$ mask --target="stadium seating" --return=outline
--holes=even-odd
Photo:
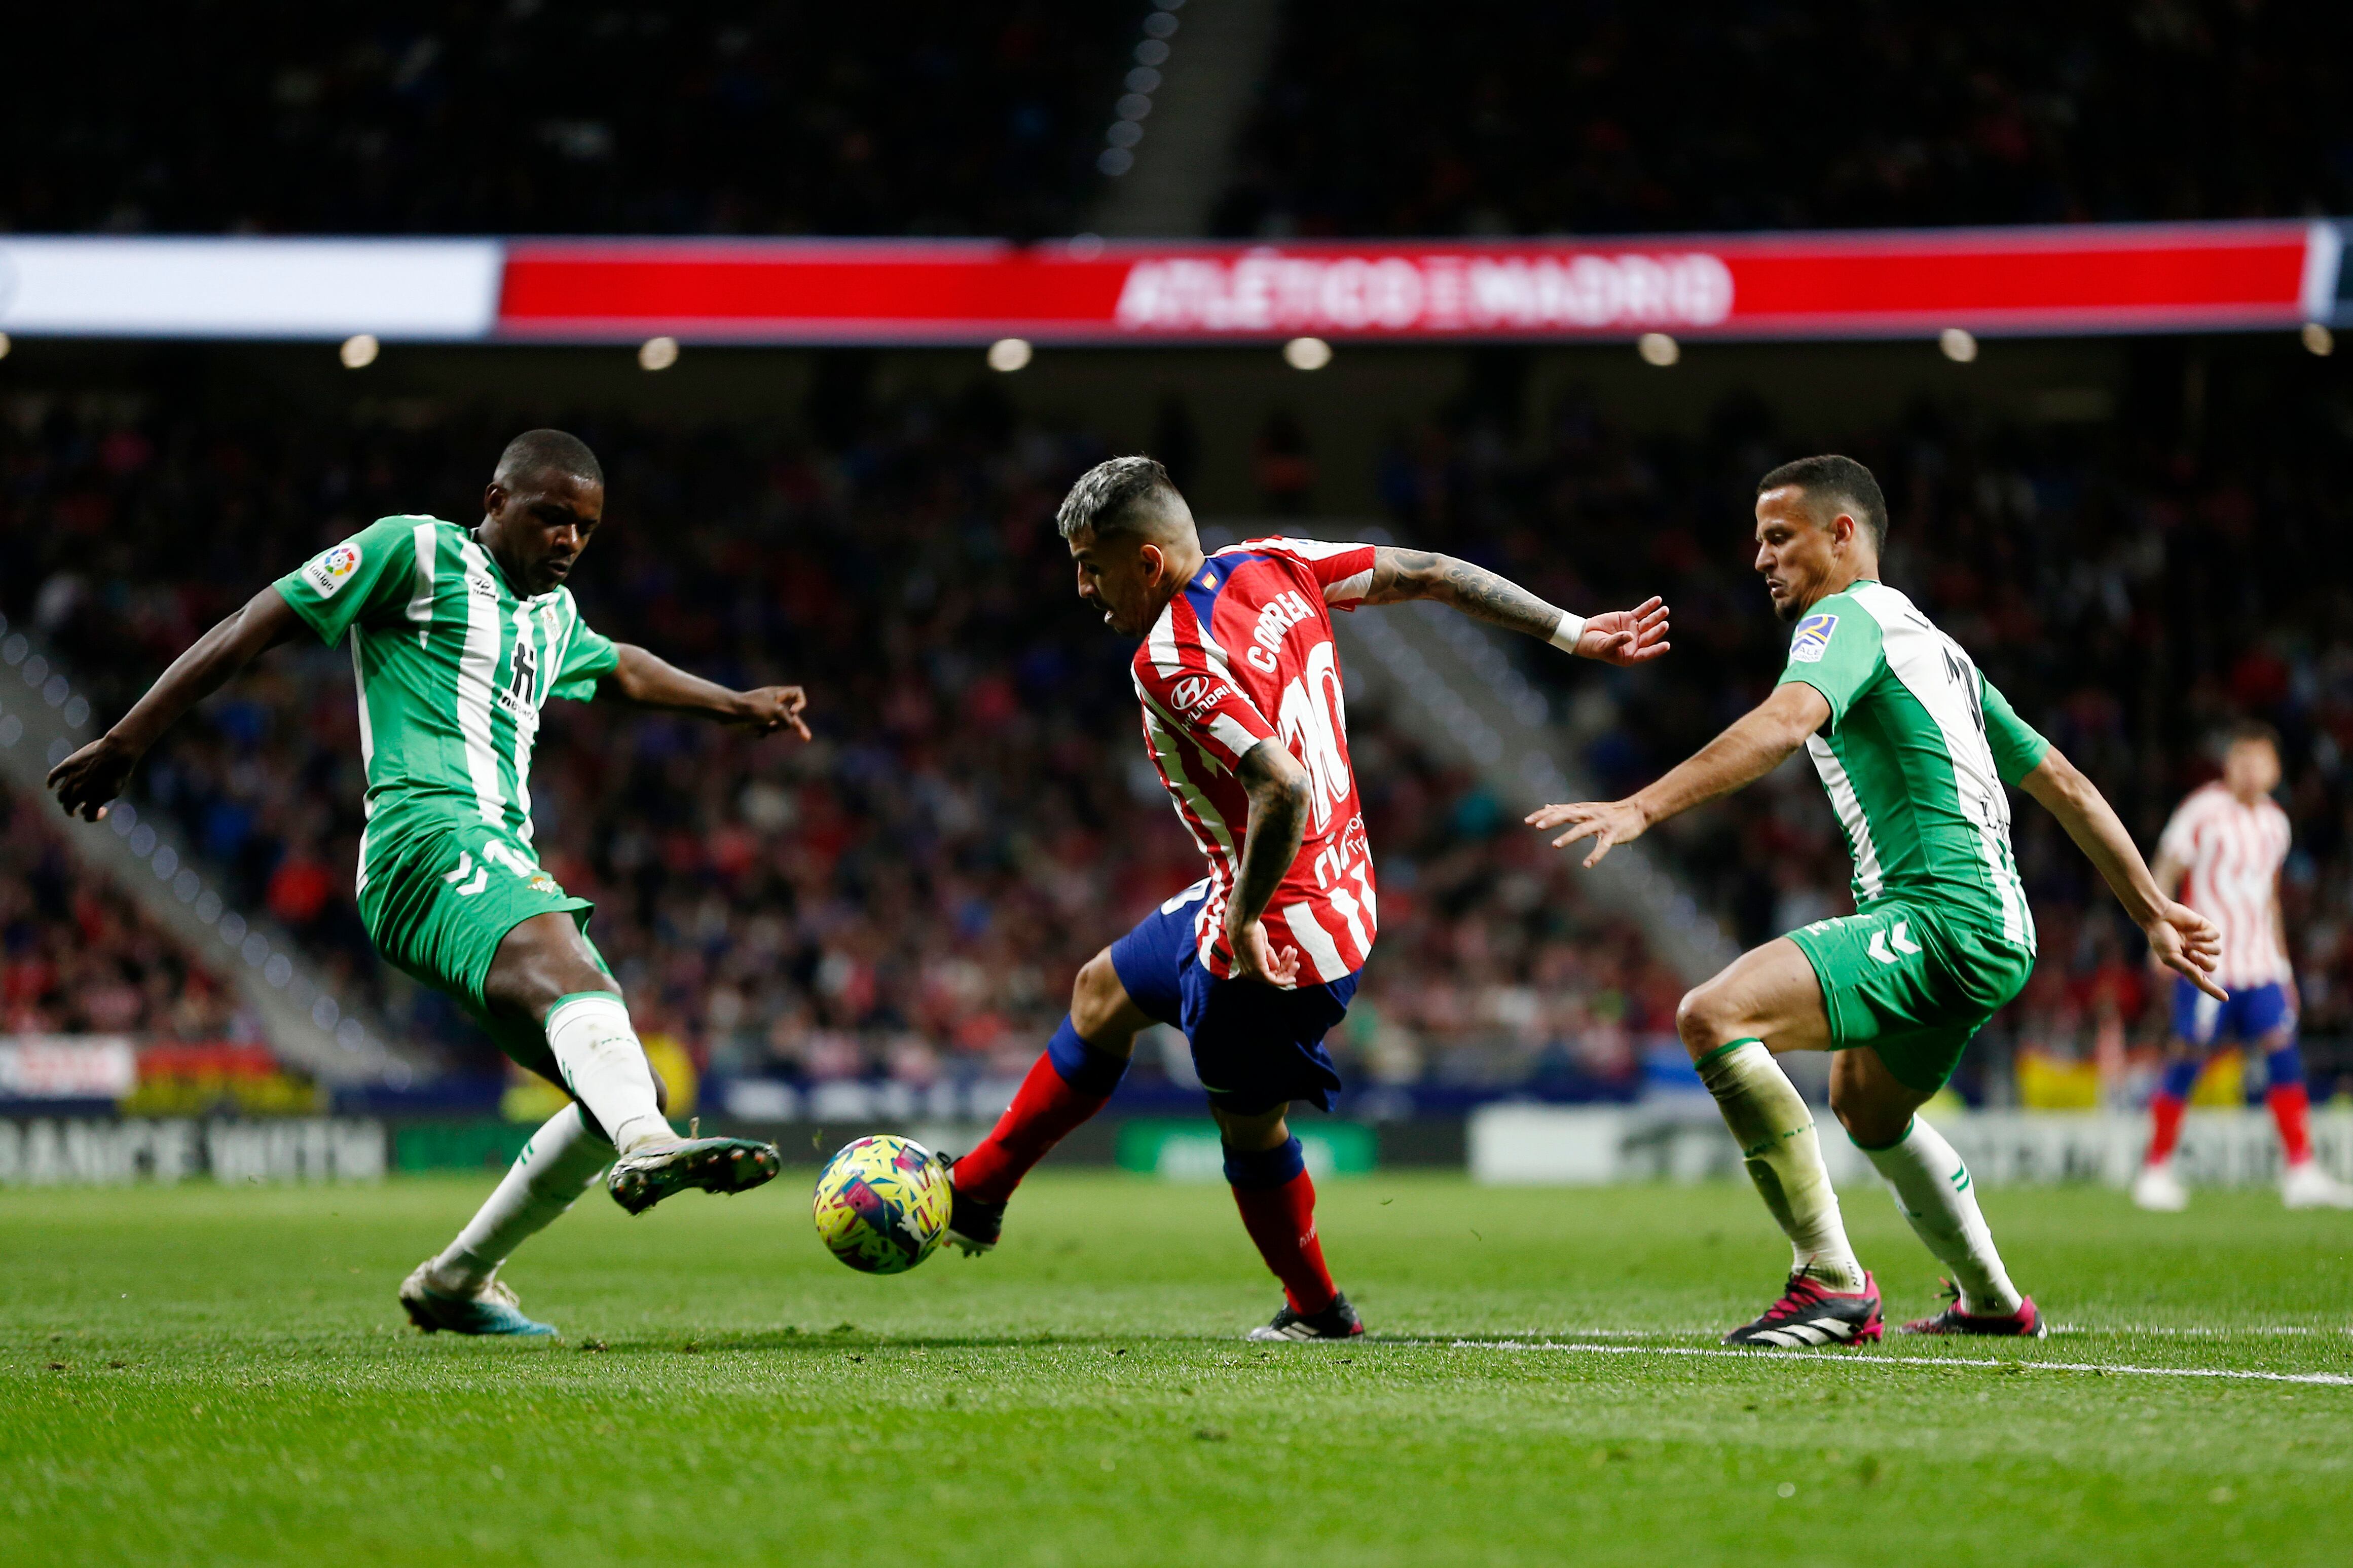
[[[1276,58],[1218,217],[1219,232],[1239,236],[1598,233],[2279,216],[2353,210],[2353,111],[2333,76],[2353,38],[2353,20],[2341,6],[2234,5],[2221,0],[2065,10],[2010,0],[1959,8],[1892,5],[1856,0],[1662,5],[1468,0],[1439,9],[1401,0],[1289,0]]]
[[[1069,234],[1099,183],[1093,163],[1143,9],[1039,0],[1008,6],[787,5],[579,9],[524,3],[451,9],[248,3],[142,14],[134,27],[106,8],[56,8],[23,18],[11,55],[28,65],[0,110],[12,156],[0,174],[0,230],[318,233]]]
[[[1122,650],[1074,601],[1050,515],[1064,486],[1101,448],[1085,435],[1010,427],[990,401],[907,404],[839,452],[764,447],[726,432],[590,427],[613,477],[614,512],[576,587],[594,625],[726,680],[807,682],[821,739],[808,749],[597,707],[560,706],[539,746],[533,795],[545,859],[565,885],[599,900],[595,931],[648,1028],[693,1040],[718,1072],[817,1081],[886,1076],[919,1088],[944,1078],[1018,1075],[1060,1014],[1075,966],[1200,868],[1143,754]],[[20,565],[0,587],[0,609],[42,629],[103,716],[120,710],[182,646],[273,574],[379,514],[429,506],[463,517],[503,433],[468,421],[425,433],[209,421],[185,408],[126,423],[52,409],[19,458],[0,516],[0,555]],[[1542,858],[1483,788],[1432,761],[1406,730],[1366,706],[1351,722],[1382,875],[1383,962],[1340,1043],[1360,1081],[1472,1095],[1525,1083],[1567,1095],[1631,1092],[1640,1037],[1669,1028],[1678,986],[1632,932],[1584,909],[1568,867]],[[225,891],[299,934],[327,967],[464,1069],[491,1059],[444,1002],[375,963],[351,900],[361,781],[348,662],[338,650],[283,648],[162,746],[132,792],[228,873]]]

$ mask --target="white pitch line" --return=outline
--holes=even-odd
[[[2006,1368],[2031,1368],[2123,1375],[2215,1379],[2353,1387],[2353,1375],[2324,1373],[2280,1373],[2237,1369],[2162,1367],[2018,1359],[1907,1356],[1837,1352],[1544,1342],[1456,1340],[1415,1342],[1453,1349],[1517,1352],[1558,1352],[1594,1354],[1655,1355],[1772,1361],[1809,1360],[1845,1366],[1894,1366]]]

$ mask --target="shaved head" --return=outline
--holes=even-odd
[[[561,475],[601,487],[606,480],[600,463],[585,442],[566,432],[547,427],[526,431],[513,438],[502,451],[492,481],[512,489]]]

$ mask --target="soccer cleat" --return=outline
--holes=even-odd
[[[398,1299],[411,1321],[427,1334],[445,1330],[469,1335],[518,1337],[554,1336],[558,1331],[554,1326],[529,1319],[520,1310],[517,1299],[510,1288],[493,1277],[471,1295],[458,1295],[434,1289],[429,1282],[430,1260],[419,1265],[400,1287]]]
[[[1790,1274],[1785,1292],[1761,1317],[1725,1334],[1723,1343],[1787,1349],[1830,1345],[1844,1345],[1880,1341],[1883,1331],[1881,1300],[1873,1276],[1866,1270],[1863,1289],[1859,1292],[1833,1292],[1800,1271]]]
[[[2031,1298],[2022,1296],[2018,1309],[2007,1314],[1970,1314],[1961,1310],[1959,1288],[1949,1281],[1943,1282],[1947,1306],[1933,1317],[1907,1321],[1902,1327],[1905,1333],[1933,1335],[1968,1335],[2042,1339],[2047,1336],[2047,1327]]]
[[[951,1172],[952,1206],[944,1240],[961,1248],[968,1258],[995,1248],[999,1240],[1007,1205],[1004,1201],[992,1202],[970,1195],[953,1184],[953,1160],[946,1161]]]
[[[2188,1190],[2175,1173],[2171,1162],[2168,1160],[2144,1165],[2132,1184],[2131,1198],[2136,1206],[2152,1212],[2176,1213],[2186,1209],[2189,1202]]]
[[[2320,1167],[2316,1161],[2307,1159],[2288,1167],[2282,1181],[2282,1196],[2284,1206],[2290,1209],[2330,1208],[2338,1209],[2353,1208],[2353,1188],[2338,1181]]]
[[[1286,1301],[1269,1324],[1251,1330],[1244,1338],[1252,1342],[1342,1341],[1360,1336],[1365,1332],[1360,1317],[1343,1293],[1322,1311],[1312,1315],[1299,1313]]]
[[[713,1137],[681,1140],[619,1157],[607,1173],[605,1184],[616,1202],[631,1215],[639,1214],[676,1193],[691,1188],[723,1194],[743,1192],[763,1184],[776,1176],[782,1161],[775,1144],[752,1140]]]

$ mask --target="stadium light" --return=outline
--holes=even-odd
[[[1033,358],[1032,345],[1026,340],[1014,337],[999,339],[991,344],[987,353],[987,362],[993,370],[1008,374],[1017,372],[1027,366]]]
[[[2334,337],[2331,329],[2325,324],[2316,321],[2306,323],[2301,331],[2301,340],[2305,348],[2315,356],[2327,357],[2334,353]],[[0,353],[5,353],[5,340],[0,340]]]
[[[1637,345],[1640,355],[1647,363],[1662,368],[1675,364],[1680,359],[1680,345],[1672,336],[1662,332],[1646,332],[1639,338]]]
[[[639,347],[637,358],[641,368],[649,372],[659,372],[676,364],[680,353],[680,346],[676,338],[665,335],[649,338]]]
[[[348,338],[340,345],[339,357],[342,363],[346,369],[356,370],[364,368],[374,363],[379,355],[380,345],[376,337],[368,333],[358,333]]]
[[[1947,328],[1941,332],[1938,340],[1940,350],[1948,360],[1957,363],[1971,363],[1978,355],[1978,344],[1975,336],[1962,328]]]
[[[1282,356],[1287,363],[1294,369],[1304,372],[1319,371],[1331,362],[1334,353],[1330,345],[1324,339],[1310,336],[1302,336],[1291,340],[1283,345]]]

